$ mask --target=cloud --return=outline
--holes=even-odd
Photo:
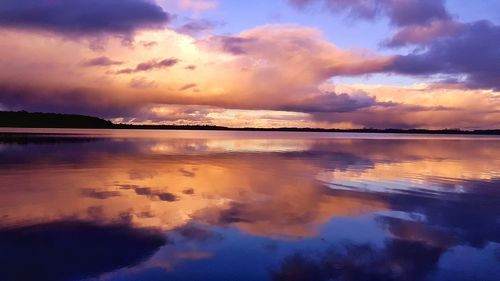
[[[217,8],[219,4],[215,1],[201,0],[179,0],[178,5],[180,9],[187,10],[191,10],[197,12],[216,9]]]
[[[384,16],[389,18],[391,23],[396,26],[405,26],[419,24],[424,24],[436,20],[442,20],[451,18],[446,9],[444,0],[288,0],[289,4],[297,8],[302,9],[314,4],[320,4],[326,7],[330,12],[335,13],[344,12],[353,18],[371,20],[379,16]]]
[[[4,54],[0,62],[0,102],[6,109],[87,114],[139,123],[214,124],[233,126],[297,126],[358,127],[495,128],[499,117],[497,92],[477,89],[498,87],[498,47],[498,26],[485,22],[463,24],[456,36],[443,37],[424,44],[420,50],[402,56],[381,56],[366,50],[342,49],[327,41],[318,30],[294,25],[268,25],[246,30],[237,34],[197,38],[171,30],[153,30],[137,32],[130,45],[123,45],[120,38],[112,37],[107,40],[102,50],[93,50],[75,40],[68,40],[63,37],[24,31],[0,30],[0,53]],[[332,79],[343,76],[360,76],[372,73],[392,73],[416,76],[439,75],[456,80],[419,87],[372,87],[365,85],[332,85]],[[155,42],[154,46],[144,49],[145,42]],[[81,63],[92,65],[97,67],[87,67]]]
[[[138,64],[135,68],[131,68],[123,69],[118,71],[117,74],[130,74],[138,72],[147,72],[152,70],[159,69],[169,68],[175,65],[179,62],[179,60],[175,58],[167,58],[169,59],[164,59],[160,61],[156,60],[153,60],[146,62]]]
[[[195,124],[197,123],[202,124],[206,124],[211,123],[211,119],[208,115],[214,112],[219,112],[223,111],[222,109],[214,108],[206,106],[186,105],[164,105],[160,106],[156,106],[150,109],[151,114],[147,118],[149,122],[175,122],[180,124],[184,123],[185,124]]]
[[[103,50],[94,51],[74,40],[66,40],[60,37],[22,31],[4,31],[0,32],[5,41],[0,44],[0,50],[5,57],[0,62],[0,83],[5,91],[0,97],[0,102],[9,108],[20,109],[93,114],[103,117],[128,117],[164,105],[196,105],[232,109],[282,110],[285,105],[290,105],[303,98],[322,94],[317,87],[331,77],[345,75],[359,75],[377,72],[391,64],[391,57],[373,55],[367,51],[343,50],[325,40],[317,29],[283,25],[272,25],[253,29],[230,36],[214,36],[199,40],[172,30],[150,31],[137,33],[130,45],[124,46],[119,38],[108,38]],[[157,71],[178,65],[181,61],[185,63],[181,71]],[[197,84],[196,96],[184,87],[191,84]],[[155,41],[155,45],[145,53],[143,43]],[[82,67],[82,61],[92,65],[108,64],[107,67]],[[193,70],[192,75],[186,75],[186,68]],[[122,65],[113,65],[113,62],[126,62]]]
[[[171,193],[165,192],[161,193],[158,193],[157,195],[159,199],[159,200],[167,202],[174,202],[178,200],[178,197]]]
[[[187,84],[183,86],[180,88],[179,89],[180,91],[184,91],[198,87],[197,86],[197,84],[193,83],[189,83],[191,84]]]
[[[178,32],[194,36],[197,35],[203,34],[211,31],[218,27],[223,25],[223,23],[205,19],[190,19],[185,23],[174,29]]]
[[[320,4],[324,6],[332,13],[345,13],[354,19],[369,20],[373,20],[383,17],[388,18],[391,25],[398,27],[398,30],[394,36],[384,42],[384,45],[390,47],[398,47],[403,45],[427,42],[437,37],[453,34],[458,28],[458,23],[454,21],[446,8],[444,0],[288,0],[289,4],[297,8],[302,10],[315,4]]]
[[[325,6],[331,12],[347,12],[351,16],[358,18],[369,19],[373,19],[379,13],[380,7],[381,2],[373,1],[356,0],[352,1],[348,0],[334,0],[330,1],[326,0],[288,0],[289,4],[295,7],[300,9],[304,9],[314,4],[321,4]]]
[[[276,79],[282,80],[283,85],[294,85],[294,80],[306,87],[318,86],[316,84],[334,76],[367,74],[380,71],[392,62],[390,57],[376,56],[367,51],[359,51],[343,50],[326,41],[316,29],[290,25],[269,25],[248,30],[234,36],[214,36],[199,42],[199,45],[208,49],[235,55],[234,62],[240,64],[240,69],[260,76],[258,81],[255,81],[254,86],[261,83],[277,82]],[[272,74],[271,71],[279,69],[280,73]],[[266,76],[269,81],[263,81]]]
[[[105,199],[109,199],[109,198],[121,196],[121,193],[117,191],[98,190],[96,189],[83,189],[81,192],[83,196],[91,198],[103,200]]]
[[[157,191],[147,187],[133,187],[134,190],[136,194],[141,196],[145,196],[151,199],[155,200],[155,199],[166,202],[174,202],[178,200],[178,197],[174,194],[167,192]]]
[[[7,105],[9,110],[24,110],[38,112],[71,113],[92,115],[107,118],[119,115],[131,116],[140,113],[141,109],[127,101],[116,98],[107,97],[105,93],[97,89],[74,87],[76,88],[40,87],[0,84],[0,100]]]
[[[301,99],[293,103],[282,107],[283,110],[291,111],[312,113],[323,112],[348,112],[355,111],[362,108],[366,108],[378,105],[376,98],[363,92],[359,92],[351,95],[346,93],[337,94],[333,92],[326,92]]]
[[[433,21],[425,25],[412,25],[404,27],[397,31],[395,35],[384,43],[385,46],[392,47],[399,47],[407,45],[416,45],[425,44],[431,42],[435,39],[448,36],[454,35],[458,33],[462,30],[462,24],[454,21]]]
[[[139,29],[162,27],[170,20],[170,15],[159,6],[148,0],[74,0],[70,1],[62,0],[5,0],[0,2],[0,26],[4,27],[26,29],[41,30],[74,35],[92,35],[104,33],[115,33],[128,35]]]
[[[124,63],[120,61],[115,61],[105,56],[101,56],[86,61],[82,64],[87,67],[103,66],[107,66],[120,65]]]
[[[444,114],[444,116],[440,116],[442,112],[446,112],[446,110],[439,107],[428,107],[399,104],[394,104],[390,106],[371,107],[360,110],[349,112],[316,112],[312,114],[313,118],[319,122],[336,123],[350,122],[354,127],[361,128],[376,128],[380,129],[389,128],[407,129],[420,128],[449,128],[449,126],[455,127],[460,122],[449,120],[460,114],[454,111],[453,114]],[[435,117],[436,120],[431,119]]]
[[[349,122],[355,127],[388,128],[427,128],[431,129],[456,128],[476,129],[497,128],[500,115],[500,99],[497,92],[489,90],[478,90],[463,88],[441,86],[437,87],[432,84],[427,85],[418,85],[407,87],[358,85],[350,86],[336,85],[336,91],[348,93],[362,91],[375,98],[377,103],[372,106],[349,112],[316,112],[312,113],[313,118],[318,122],[330,124]]]
[[[396,56],[394,63],[391,67],[394,72],[413,75],[430,75],[439,73],[453,75],[465,75],[465,84],[470,87],[500,89],[500,26],[494,24],[488,21],[479,21],[471,23],[464,24],[461,32],[452,36],[436,39],[426,44],[426,49],[422,52],[416,51],[407,55]]]
[[[445,0],[391,0],[389,1],[382,1],[386,7],[389,18],[394,25],[403,26],[428,23],[437,20],[446,20],[450,18],[450,16],[445,7]]]
[[[234,55],[239,55],[247,53],[244,48],[247,43],[251,43],[253,39],[249,38],[244,38],[236,36],[212,36],[208,42],[211,46],[212,44],[223,51],[230,53]]]

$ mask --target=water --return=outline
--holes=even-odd
[[[500,138],[488,137],[309,133],[75,130],[38,130],[4,129],[0,136],[0,281],[21,280],[53,281],[64,280],[333,280],[500,280]]]

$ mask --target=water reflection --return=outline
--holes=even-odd
[[[78,280],[97,277],[105,280],[499,280],[500,271],[500,139],[490,138],[477,139],[464,137],[457,138],[390,136],[271,133],[183,132],[84,131],[31,134],[0,134],[0,244],[1,260],[0,280],[42,280],[14,274],[30,251],[37,251],[38,255],[29,260],[34,268],[44,269],[50,280]],[[61,259],[63,246],[68,244],[76,245],[63,253],[86,257],[87,264]],[[47,246],[26,243],[51,238]],[[110,242],[105,239],[115,234],[125,238]],[[60,237],[69,231],[74,234],[69,242]],[[96,242],[85,238],[88,232],[95,232]],[[116,255],[127,257],[116,262],[109,261]],[[11,242],[21,234],[26,240]],[[91,255],[100,255],[103,259],[91,259]],[[156,231],[162,231],[162,241]]]
[[[165,238],[160,233],[147,230],[134,229],[124,226],[115,225],[103,226],[80,222],[66,221],[0,230],[0,261],[1,265],[0,274],[0,280],[45,280],[49,281],[68,280],[75,280],[89,277],[98,276],[103,273],[129,266],[136,265],[148,258],[166,242]]]

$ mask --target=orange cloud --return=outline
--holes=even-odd
[[[199,41],[192,37],[169,30],[144,32],[137,35],[134,42],[123,43],[120,38],[110,38],[103,42],[103,50],[90,49],[83,40],[74,40],[28,32],[2,31],[3,42],[0,49],[5,56],[0,63],[5,71],[0,71],[0,83],[6,93],[2,98],[1,103],[18,105],[27,104],[36,107],[37,103],[52,102],[57,104],[68,102],[72,93],[78,90],[81,107],[91,102],[93,108],[99,107],[97,100],[104,106],[135,107],[139,108],[156,104],[186,104],[215,106],[234,109],[282,109],[286,105],[308,96],[318,96],[317,86],[332,76],[360,74],[380,70],[391,61],[389,57],[379,57],[362,52],[341,50],[322,38],[318,30],[293,26],[278,26],[261,27],[246,31],[233,38],[245,49],[245,54],[236,54],[229,52],[220,45],[232,40],[224,37],[212,37]],[[197,92],[185,91],[185,85],[197,85]],[[82,67],[90,62],[99,63],[101,67]],[[156,87],[141,87],[146,83],[138,83],[139,78]],[[143,42],[156,42],[149,45],[146,53]],[[112,75],[117,72],[129,74],[120,76]]]
[[[140,123],[167,122],[182,124],[213,124],[237,126],[298,126],[357,127],[494,128],[499,120],[498,92],[435,84],[401,87],[361,85],[331,85],[330,78],[382,72],[393,63],[393,57],[376,55],[366,51],[340,49],[326,40],[318,30],[292,25],[268,25],[255,28],[230,36],[211,36],[200,39],[168,29],[139,32],[133,41],[124,42],[121,38],[113,37],[96,41],[82,38],[70,39],[60,36],[24,31],[0,30],[3,39],[0,43],[0,106],[9,109],[81,113]],[[169,117],[168,108],[183,106],[188,108],[174,110]],[[231,121],[238,115],[237,122]]]

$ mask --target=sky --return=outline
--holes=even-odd
[[[19,110],[93,115],[114,121],[138,124],[200,124],[236,127],[275,127],[481,129],[500,128],[500,4],[497,0],[258,0],[251,1],[213,0],[2,0],[0,6],[0,110]]]

